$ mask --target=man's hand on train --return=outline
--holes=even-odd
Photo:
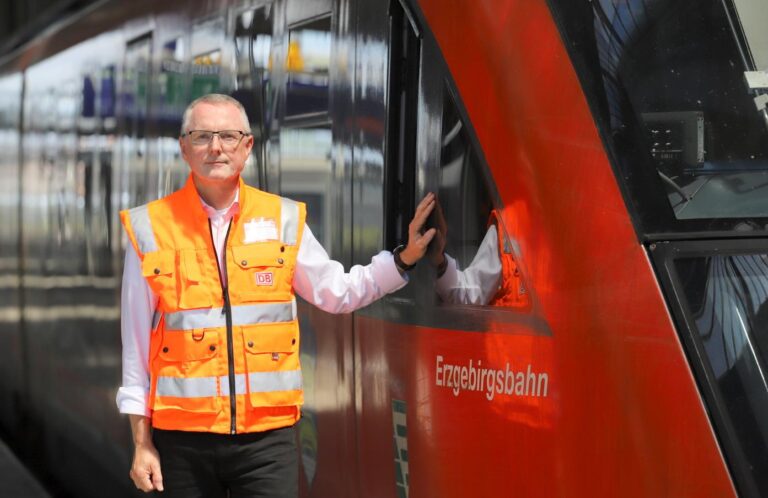
[[[430,243],[436,232],[436,228],[431,228],[422,234],[422,230],[430,214],[435,206],[436,199],[434,193],[428,193],[421,201],[417,207],[413,218],[409,225],[409,237],[407,246],[400,253],[400,259],[407,265],[412,265],[419,261],[425,254]]]

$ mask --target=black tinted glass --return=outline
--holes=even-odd
[[[711,376],[718,410],[723,419],[716,419],[716,428],[721,438],[727,438],[726,455],[731,465],[746,470],[746,479],[738,483],[745,490],[757,489],[762,497],[768,495],[768,389],[765,366],[768,359],[768,254],[752,254],[688,257],[677,259],[674,266],[682,289],[688,314],[692,317],[694,339],[700,346],[705,367]]]
[[[627,182],[627,192],[645,233],[715,230],[765,230],[768,216],[768,118],[765,108],[767,81],[763,81],[766,49],[761,30],[751,28],[744,19],[759,18],[768,21],[768,12],[755,0],[622,0],[616,1],[551,0],[592,107],[621,180]]]

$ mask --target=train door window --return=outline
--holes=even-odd
[[[329,15],[292,28],[289,32],[287,53],[285,62],[287,83],[286,92],[286,104],[285,115],[286,119],[309,116],[327,113],[329,108],[331,41],[331,19]]]
[[[461,115],[452,92],[446,82],[444,88],[438,197],[438,204],[433,222],[439,231],[435,247],[431,248],[433,260],[438,266],[437,293],[442,303],[505,306],[525,305],[524,291],[512,259],[510,246],[500,214],[495,208],[492,195],[493,189],[490,178],[471,139],[467,124]],[[444,259],[434,252],[441,249]]]
[[[207,94],[220,92],[223,85],[222,76],[222,47],[224,43],[223,33],[225,32],[223,21],[220,17],[198,23],[194,26],[192,34],[192,58],[191,71],[192,77],[190,101]]]
[[[266,171],[267,145],[269,141],[274,98],[271,73],[272,69],[273,27],[273,5],[269,4],[262,7],[245,11],[236,16],[234,32],[236,68],[235,87],[232,96],[242,103],[249,118],[254,139],[252,154],[256,165],[254,178],[246,178],[253,184],[266,189]],[[245,176],[250,176],[250,171],[244,171]]]
[[[389,249],[407,242],[408,234],[408,225],[414,211],[417,116],[421,46],[420,31],[415,21],[399,0],[392,0],[390,7],[390,55],[387,130],[385,192],[385,205],[388,206],[385,213],[385,244]]]

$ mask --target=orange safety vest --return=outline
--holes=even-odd
[[[506,234],[500,221],[500,216],[496,209],[491,211],[488,226],[495,225],[497,230],[498,251],[502,269],[501,282],[498,290],[489,304],[492,306],[522,308],[527,307],[529,303],[528,294],[523,284],[519,270],[511,250],[506,239]]]
[[[299,330],[292,282],[306,215],[306,205],[246,186],[241,178],[239,196],[240,211],[231,221],[226,240],[226,261],[227,289],[222,286],[209,221],[190,176],[185,186],[169,196],[120,213],[122,223],[141,261],[142,273],[159,300],[151,333],[149,362],[150,382],[149,406],[152,411],[152,426],[162,429],[234,434],[261,431],[292,425],[299,419],[303,396],[299,354]]]

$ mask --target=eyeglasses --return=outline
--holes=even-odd
[[[189,136],[191,143],[196,146],[205,146],[209,145],[215,135],[218,135],[222,146],[228,148],[236,148],[244,137],[251,134],[237,130],[222,130],[218,131],[200,130],[191,130],[181,136]]]

